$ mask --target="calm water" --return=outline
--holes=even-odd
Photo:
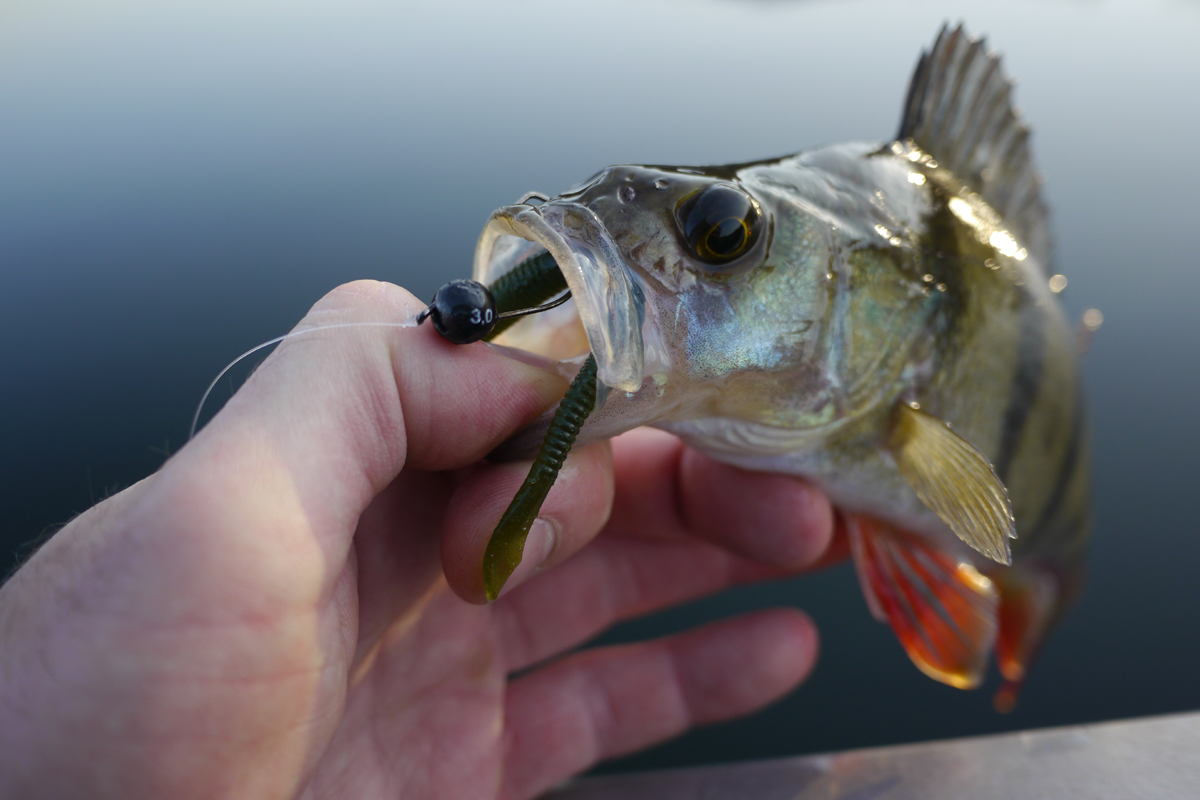
[[[1085,363],[1094,425],[1096,527],[1088,593],[1047,645],[1015,714],[1001,718],[990,710],[990,691],[960,693],[919,676],[885,627],[870,620],[849,569],[743,591],[623,627],[613,637],[643,636],[770,603],[796,603],[814,615],[824,634],[822,660],[813,679],[779,705],[747,720],[698,732],[618,765],[625,768],[778,755],[1200,708],[1200,532],[1198,372],[1200,265],[1196,246],[1200,207],[1200,3],[1187,0],[1103,2],[747,2],[471,3],[448,9],[364,1],[331,5],[242,2],[156,4],[130,0],[107,4],[9,2],[0,7],[0,386],[0,543],[5,554],[153,470],[183,442],[194,406],[210,378],[240,351],[287,330],[325,291],[346,280],[369,277],[397,282],[426,297],[447,278],[468,274],[475,240],[490,211],[532,189],[555,193],[609,163],[724,163],[762,158],[844,139],[882,139],[894,132],[911,66],[944,19],[963,19],[1005,54],[1047,183],[1069,309],[1101,308],[1106,320]]]

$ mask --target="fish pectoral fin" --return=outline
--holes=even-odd
[[[868,516],[848,515],[847,526],[852,554],[864,594],[875,616],[887,620],[914,664],[926,675],[957,688],[974,688],[981,682],[997,631],[998,595],[992,581],[967,564],[940,551],[920,537]]]
[[[889,444],[891,452],[901,473],[925,505],[931,510],[963,541],[984,555],[1001,564],[1012,564],[1008,541],[1016,536],[1013,516],[1006,489],[982,454],[941,420],[901,403],[895,412]]]
[[[1047,570],[1020,567],[1006,570],[998,570],[992,577],[1000,596],[999,629],[996,645],[996,660],[1005,681],[994,697],[994,706],[1000,713],[1007,713],[1014,707],[1029,666],[1045,638],[1062,604],[1062,594],[1058,579]]]

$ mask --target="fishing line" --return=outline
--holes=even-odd
[[[194,437],[198,427],[199,419],[206,401],[221,379],[235,366],[249,356],[266,348],[303,335],[329,330],[360,327],[375,327],[408,328],[414,327],[419,323],[409,322],[352,322],[328,324],[289,333],[259,344],[240,355],[222,369],[209,385],[203,394],[195,413],[189,431],[188,442]]]

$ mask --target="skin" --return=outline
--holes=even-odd
[[[823,494],[799,479],[747,473],[712,461],[659,432],[640,431],[572,453],[535,526],[522,563],[500,600],[484,606],[480,563],[490,531],[525,474],[526,464],[488,465],[480,458],[562,396],[564,381],[482,344],[455,347],[426,327],[342,329],[287,341],[272,355],[212,422],[158,472],[83,514],[57,534],[0,591],[0,797],[263,797],[527,798],[597,762],[762,706],[794,688],[813,667],[817,644],[813,624],[796,609],[762,611],[658,640],[564,654],[616,621],[745,582],[790,574],[832,559],[833,514]],[[411,319],[422,304],[398,287],[363,281],[334,290],[301,325]]]

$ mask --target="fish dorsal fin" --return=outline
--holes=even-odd
[[[984,555],[1002,564],[1012,563],[1007,539],[1015,538],[1014,521],[1006,489],[982,454],[972,445],[950,429],[947,424],[922,411],[901,403],[895,412],[889,445],[899,470],[924,504],[936,514],[963,541]]]
[[[897,139],[910,141],[981,196],[998,213],[1027,250],[1050,274],[1051,246],[1046,208],[1041,198],[1040,181],[1033,164],[1029,131],[1012,105],[1013,82],[1002,71],[999,55],[987,51],[983,39],[970,39],[962,25],[950,29],[944,25],[931,51],[922,53],[911,82]]]

